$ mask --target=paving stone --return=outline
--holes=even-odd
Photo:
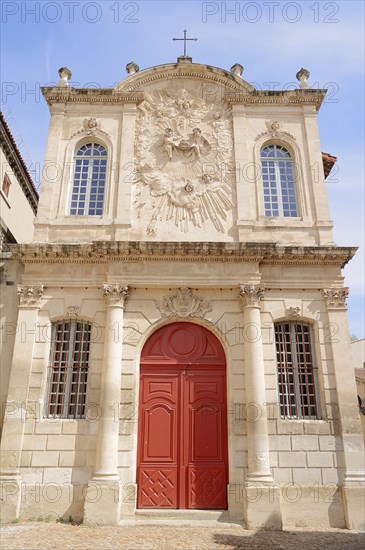
[[[365,546],[365,534],[351,531],[336,529],[318,531],[300,530],[287,532],[259,531],[247,531],[239,525],[232,524],[221,527],[153,526],[147,525],[93,528],[79,525],[41,522],[37,523],[23,523],[16,525],[8,525],[1,528],[1,550],[109,550],[235,550],[296,550],[300,549],[321,550],[328,547],[332,550],[363,550]]]

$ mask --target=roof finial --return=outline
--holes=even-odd
[[[237,76],[241,77],[244,69],[243,66],[237,63],[236,63],[231,67],[230,72],[236,76]]]
[[[139,71],[139,67],[133,60],[126,65],[126,70],[129,75],[131,75]]]
[[[57,85],[58,86],[63,87],[68,86],[68,82],[72,77],[72,72],[66,67],[61,67],[58,71],[58,73],[60,77],[60,79]]]
[[[303,68],[302,68],[297,72],[296,77],[300,83],[300,88],[303,89],[309,88],[309,85],[307,81],[307,77],[308,79],[310,75],[310,72],[307,70]]]

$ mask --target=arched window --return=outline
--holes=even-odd
[[[290,154],[287,149],[280,145],[275,144],[266,146],[261,150],[261,159],[264,199],[265,216],[276,217],[276,216],[287,217],[298,217],[298,212],[295,183],[295,175],[293,162]]]
[[[103,208],[105,188],[107,157],[107,151],[102,145],[95,143],[88,143],[79,147],[74,158],[74,168],[70,212],[71,215],[103,215]]]
[[[62,320],[52,324],[52,331],[50,357],[48,371],[48,391],[46,416],[64,418],[85,418],[86,393],[88,376],[91,334],[91,324],[77,320]]]
[[[275,334],[279,396],[280,415],[285,418],[306,419],[319,419],[318,382],[317,367],[315,357],[313,331],[311,325],[303,322],[283,322],[275,324]]]

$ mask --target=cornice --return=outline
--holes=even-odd
[[[139,80],[138,87],[167,78],[203,78],[232,88],[232,91],[226,91],[224,95],[226,102],[230,105],[303,105],[314,104],[318,111],[326,94],[326,90],[314,89],[301,89],[281,91],[238,89],[237,84],[215,74],[207,74],[177,71],[167,74],[153,74]],[[56,103],[76,103],[121,104],[132,103],[139,104],[144,100],[145,96],[144,92],[134,89],[137,85],[136,83],[128,87],[126,85],[123,89],[113,88],[98,88],[48,87],[41,87],[43,96],[49,105]]]
[[[248,93],[242,92],[225,92],[225,101],[231,105],[237,105],[241,104],[246,105],[265,105],[269,104],[290,105],[301,105],[314,104],[318,111],[326,94],[326,90],[320,89],[294,89],[296,90],[278,91],[264,90],[260,91],[256,90]]]
[[[56,103],[90,103],[113,104],[124,104],[131,103],[140,104],[144,99],[144,93],[137,91],[129,92],[121,91],[111,88],[84,88],[62,87],[42,87],[41,89],[43,96],[49,105]]]
[[[170,242],[148,241],[95,241],[85,244],[47,243],[13,244],[9,246],[14,258],[24,263],[94,263],[152,261],[205,262],[254,262],[266,265],[326,265],[344,267],[356,253],[357,247],[315,246],[288,246],[271,243],[241,243],[219,242]]]

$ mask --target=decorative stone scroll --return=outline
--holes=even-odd
[[[17,291],[19,298],[19,306],[24,307],[40,307],[40,301],[42,297],[44,289],[44,285],[36,286],[26,286],[18,285]]]
[[[248,285],[240,284],[240,288],[239,295],[242,301],[244,307],[249,306],[259,306],[261,298],[264,296],[265,290],[265,286],[255,285]]]
[[[189,83],[188,90],[173,85],[169,88],[163,88],[146,94],[146,100],[138,106],[139,113],[136,124],[136,192],[134,203],[141,218],[149,211],[146,230],[150,234],[156,234],[159,228],[170,221],[183,232],[188,232],[193,227],[202,227],[204,223],[209,220],[218,232],[225,232],[226,228],[227,212],[233,207],[232,198],[234,175],[232,128],[230,108],[216,98],[207,97],[203,99],[200,85]]]
[[[129,295],[129,289],[128,285],[122,284],[103,284],[103,288],[104,296],[107,298],[109,306],[118,306],[124,308],[125,302]]]
[[[66,312],[67,316],[70,317],[78,317],[80,313],[80,307],[78,306],[68,306]]]
[[[81,135],[90,136],[103,135],[109,137],[109,134],[101,129],[100,122],[96,120],[98,119],[92,118],[88,118],[83,120],[83,128],[73,133],[70,137],[70,139],[76,136]]]
[[[266,122],[267,131],[263,132],[256,136],[255,141],[261,140],[259,139],[263,138],[276,138],[291,139],[295,141],[295,139],[293,135],[283,130],[282,129],[281,125],[278,121],[274,120],[275,121],[270,121]]]
[[[207,313],[212,310],[210,303],[206,300],[197,296],[193,295],[192,289],[185,287],[181,287],[175,295],[166,296],[160,301],[156,301],[156,307],[160,310],[162,317],[191,317],[204,318]]]
[[[346,309],[346,300],[348,296],[349,292],[349,288],[335,288],[331,289],[323,289],[323,295],[326,303],[327,309]]]
[[[296,320],[300,318],[300,314],[301,308],[299,307],[290,307],[286,309],[287,317],[292,320]]]

